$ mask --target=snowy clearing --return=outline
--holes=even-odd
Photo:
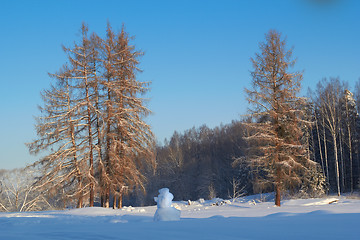
[[[168,222],[154,222],[153,217],[157,206],[143,207],[125,207],[120,210],[97,208],[89,208],[60,211],[21,213],[0,213],[0,239],[25,239],[29,240],[52,239],[164,239],[189,239],[295,239],[360,239],[358,228],[360,217],[360,199],[330,197],[321,199],[291,200],[283,201],[282,207],[275,207],[273,202],[260,202],[254,195],[233,201],[217,199],[210,201],[192,201],[190,206],[187,202],[174,202],[173,206],[181,211],[181,220]]]

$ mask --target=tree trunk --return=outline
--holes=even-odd
[[[341,171],[341,185],[344,192],[345,190],[345,179],[346,175],[345,170],[345,164],[343,156],[343,146],[342,141],[343,143],[343,138],[342,134],[341,127],[339,127],[339,141],[340,147],[339,145],[340,151],[340,155]]]
[[[63,209],[66,209],[66,202],[67,204],[65,195],[65,191],[63,188]]]
[[[280,184],[278,183],[276,183],[275,188],[275,205],[279,207],[281,206],[281,195]]]
[[[75,137],[75,128],[71,114],[69,114],[69,118],[68,117],[69,125],[69,133],[73,150],[74,153],[73,158],[73,166],[76,171],[76,177],[78,181],[78,199],[77,208],[82,208],[83,204],[83,200],[82,181],[81,171],[80,169],[77,157],[77,147]],[[71,112],[71,107],[70,90],[70,86],[68,81],[66,81],[67,99],[67,108],[69,113]]]
[[[329,185],[329,171],[328,164],[327,147],[327,142],[326,135],[325,122],[323,117],[323,134],[324,150],[325,163],[326,169],[326,178]]]
[[[313,127],[311,127],[310,130],[310,134],[311,144],[312,148],[310,149],[312,149],[313,161],[316,161],[316,157],[315,146],[315,137],[313,133]]]
[[[116,194],[114,194],[113,201],[113,209],[116,209],[117,207],[117,198]]]
[[[90,99],[89,88],[87,76],[85,76],[85,89],[86,93],[87,109],[87,115],[88,135],[89,155],[89,159],[90,187],[89,206],[92,207],[94,206],[94,175],[93,156],[93,145],[92,141],[93,139],[92,132],[91,113],[90,104],[91,106]],[[87,70],[85,66],[84,68],[84,72],[87,73]]]
[[[279,207],[281,206],[281,181],[282,183],[281,171],[279,167],[280,166],[276,166],[276,171],[275,188],[275,205]],[[276,162],[280,161],[279,160],[279,156],[277,156],[277,158]],[[276,148],[279,149],[279,146]]]
[[[123,196],[121,192],[120,193],[118,199],[118,209],[121,209],[122,207],[122,202],[123,198],[122,200]]]
[[[349,149],[349,153],[350,169],[350,189],[351,193],[352,193],[354,189],[353,184],[353,161],[352,148],[351,135],[350,128],[348,125],[348,135]]]
[[[352,193],[354,189],[353,186],[353,163],[352,148],[351,135],[350,131],[350,127],[348,125],[348,135],[349,149],[349,153],[350,169],[350,189],[351,193]]]
[[[351,194],[353,191],[353,160],[352,149],[351,132],[349,112],[348,103],[346,100],[346,107],[347,123],[348,141],[349,153],[350,171],[350,188]]]
[[[310,145],[309,136],[306,136],[307,151],[308,159],[311,159],[310,154]]]
[[[318,123],[316,115],[316,113],[314,113],[315,119],[316,128],[318,141],[319,151],[319,153],[321,161],[322,170],[324,175],[325,175],[325,169],[323,155],[322,151],[322,147],[321,143],[320,134],[319,130]]]
[[[105,198],[105,208],[109,208],[110,206],[110,188],[108,188],[106,189]]]
[[[340,183],[339,170],[338,155],[337,142],[336,133],[334,132],[332,133],[333,141],[334,153],[335,163],[334,161],[335,165],[336,182],[337,184],[337,193],[339,197],[341,194]]]
[[[101,207],[105,207],[105,197],[102,191],[101,193]]]
[[[97,140],[98,138],[97,144],[98,160],[97,158],[98,166],[98,172],[99,170],[98,179],[98,185],[100,185],[100,196],[102,199],[102,188],[103,184],[102,175],[102,169],[100,165],[102,165],[99,163],[103,163],[102,154],[102,144],[103,146],[102,139],[102,134],[100,130],[100,118],[99,114],[96,114],[96,124]],[[95,72],[96,86],[95,84],[96,101],[95,106],[97,110],[97,111],[101,112],[101,110],[99,104],[99,90],[98,85],[99,85],[98,81],[96,77],[96,73]],[[94,64],[94,69],[96,69],[95,65],[95,61]]]
[[[77,208],[82,208],[83,204],[83,198],[82,194],[81,194],[78,199]]]
[[[92,139],[92,135],[91,126],[89,126],[89,138],[90,154],[89,158],[90,172],[90,178],[91,176],[90,183],[90,191],[89,202],[89,206],[92,207],[94,206],[94,175],[93,158],[93,150]],[[88,124],[91,124],[91,120],[89,117]],[[89,110],[90,112],[90,109]]]

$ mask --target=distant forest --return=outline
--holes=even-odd
[[[244,122],[249,121],[245,118],[211,129],[204,125],[198,128],[193,128],[181,133],[175,132],[171,138],[162,146],[157,146],[157,155],[156,160],[157,166],[155,174],[148,174],[147,193],[146,197],[141,204],[152,204],[152,198],[158,189],[165,186],[169,187],[174,194],[176,200],[181,200],[218,197],[223,198],[230,198],[234,196],[234,192],[241,190],[243,194],[254,194],[274,191],[271,186],[263,189],[257,183],[253,170],[244,158],[250,146],[246,140],[248,130]],[[317,88],[309,91],[307,98],[308,103],[306,107],[307,119],[312,122],[308,127],[303,129],[304,133],[303,141],[306,146],[310,158],[318,164],[319,176],[313,178],[313,185],[321,184],[321,174],[326,179],[325,191],[302,193],[296,192],[297,196],[302,197],[319,196],[326,193],[331,194],[337,194],[338,190],[342,193],[351,193],[360,189],[360,114],[360,79],[356,84],[354,90],[350,89],[348,83],[337,78],[324,79],[317,83]],[[235,159],[242,159],[242,161],[234,163]],[[339,167],[339,172],[336,171],[336,163]]]
[[[291,71],[296,62],[281,33],[271,30],[265,34],[265,40],[259,44],[259,51],[251,60],[253,67],[251,71],[251,88],[245,90],[245,96],[249,103],[249,111],[240,119],[211,129],[205,125],[187,130],[182,133],[176,132],[161,145],[155,145],[155,137],[145,119],[152,112],[146,106],[147,99],[143,97],[150,89],[151,83],[138,81],[140,57],[144,54],[131,44],[132,38],[123,28],[118,32],[114,32],[108,23],[105,37],[100,37],[95,33],[90,34],[87,25],[83,24],[81,28],[81,39],[71,47],[63,47],[68,61],[55,73],[49,74],[53,84],[41,93],[43,101],[36,125],[37,139],[27,144],[31,153],[36,154],[41,153],[46,155],[24,169],[0,170],[0,211],[32,211],[91,206],[121,208],[123,204],[132,206],[153,205],[158,189],[168,187],[177,200],[190,200],[220,198],[237,198],[244,195],[275,192],[275,205],[280,206],[282,197],[317,197],[328,194],[352,193],[360,189],[360,79],[352,90],[347,83],[337,78],[321,79],[315,89],[309,89],[306,97],[299,96],[303,76],[301,72]]]

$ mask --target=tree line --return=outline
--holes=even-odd
[[[337,78],[333,78],[327,79],[325,78],[318,83],[314,91],[310,90],[309,92],[311,119],[313,123],[312,127],[309,131],[309,147],[311,150],[313,159],[320,164],[322,172],[325,176],[331,192],[335,192],[339,195],[344,192],[353,192],[359,189],[360,179],[360,162],[359,153],[360,147],[359,143],[360,137],[360,120],[359,116],[360,92],[360,80],[357,82],[353,91],[349,87],[348,83]]]

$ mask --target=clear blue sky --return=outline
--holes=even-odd
[[[337,76],[353,84],[360,78],[360,1],[354,0],[220,0],[216,1],[184,0],[159,1],[155,0],[111,1],[73,0],[51,1],[0,1],[0,83],[0,107],[1,111],[0,124],[0,168],[9,168],[22,167],[38,158],[29,155],[24,143],[35,139],[34,121],[33,116],[38,115],[37,105],[41,104],[40,91],[48,87],[50,83],[47,73],[56,71],[67,61],[60,45],[71,46],[73,42],[78,40],[80,24],[84,21],[88,24],[91,31],[104,35],[108,19],[115,30],[120,29],[123,23],[130,34],[136,36],[135,45],[147,53],[141,60],[141,66],[144,71],[138,78],[143,81],[152,81],[149,108],[155,113],[148,119],[159,142],[169,138],[175,130],[180,131],[204,124],[213,127],[230,122],[246,112],[247,106],[244,93],[244,87],[249,87],[251,80],[249,72],[251,68],[250,59],[258,50],[258,43],[264,40],[264,34],[270,29],[276,29],[287,36],[288,46],[295,46],[294,54],[298,59],[296,70],[305,70],[304,75],[303,88],[314,87],[317,81],[324,77]]]

